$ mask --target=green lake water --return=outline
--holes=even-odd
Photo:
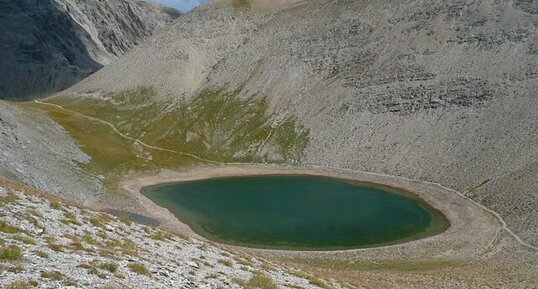
[[[310,250],[325,250],[370,247],[385,245],[423,237],[443,231],[448,225],[444,216],[414,196],[391,189],[325,177],[272,175],[265,176],[229,177],[158,185],[146,188],[141,192],[157,204],[168,209],[182,221],[187,224],[198,234],[214,241],[235,245],[264,248]]]

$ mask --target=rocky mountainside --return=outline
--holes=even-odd
[[[233,253],[205,242],[187,238],[150,227],[133,223],[125,218],[119,219],[110,215],[62,203],[39,192],[0,178],[0,281],[0,288],[329,288],[341,288],[338,284],[320,279],[299,270],[293,271],[246,254]]]
[[[60,195],[67,199],[78,200],[80,204],[91,204],[96,202],[104,190],[100,177],[83,169],[83,166],[91,161],[91,157],[82,151],[77,144],[63,128],[43,114],[36,110],[24,110],[0,101],[0,175],[22,182],[33,187],[39,188],[53,194]]]
[[[415,0],[397,1],[282,1],[267,5],[267,1],[222,1],[213,2],[188,14],[123,57],[61,94],[49,100],[73,110],[105,120],[117,126],[119,130],[148,144],[196,154],[206,159],[224,162],[264,162],[313,165],[370,171],[437,182],[460,191],[500,213],[516,233],[532,244],[538,244],[538,121],[538,45],[538,17],[535,2],[519,0],[501,1],[478,0],[470,1]]]
[[[0,6],[0,57],[2,61],[0,68],[0,99],[29,99],[49,95],[71,85],[93,73],[174,20],[180,15],[178,11],[154,4],[127,0],[94,1],[76,0],[48,0],[44,1],[29,0],[1,1]]]

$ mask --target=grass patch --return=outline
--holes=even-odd
[[[0,260],[10,261],[14,261],[22,259],[22,253],[21,248],[15,245],[11,245],[9,246],[0,248]]]
[[[329,289],[333,287],[331,287],[323,280],[313,276],[310,276],[306,279],[310,282],[308,283],[318,287],[326,289]]]
[[[108,236],[106,232],[104,231],[99,231],[97,234],[97,236],[104,240],[108,239]]]
[[[7,223],[3,221],[0,221],[0,232],[2,232],[8,234],[15,234],[21,232],[21,231],[19,228],[12,226]]]
[[[271,278],[267,276],[260,273],[254,273],[254,275],[247,281],[242,280],[238,279],[234,279],[234,281],[245,289],[277,289],[278,287]]]
[[[82,237],[82,241],[83,241],[88,244],[92,245],[96,245],[96,246],[100,244],[99,242],[92,237],[89,233],[84,233],[86,234]]]
[[[41,213],[34,209],[30,209],[29,208],[28,213],[31,215],[38,218],[43,218],[43,215]]]
[[[118,219],[122,222],[128,226],[131,226],[132,224],[132,222],[127,214],[124,214],[118,217]]]
[[[73,236],[69,238],[71,239],[70,249],[78,251],[83,251],[84,249],[83,244],[82,246],[81,239],[79,237]]]
[[[106,274],[103,273],[99,271],[97,267],[95,265],[96,261],[92,261],[91,263],[82,263],[77,266],[78,267],[86,269],[88,274],[94,275],[99,277],[99,278],[103,279],[107,278]]]
[[[21,265],[17,265],[15,266],[11,266],[6,268],[7,271],[9,272],[16,273],[20,273],[24,271],[24,269]]]
[[[162,231],[160,231],[156,233],[148,236],[150,238],[156,240],[162,241],[171,239],[173,236],[174,235],[168,232]]]
[[[50,207],[56,210],[63,210],[63,206],[60,202],[56,201],[51,201],[50,203]]]
[[[56,280],[60,280],[64,279],[64,275],[60,272],[58,271],[46,271],[48,272],[43,272],[41,273],[41,277],[48,279]]]
[[[98,267],[104,270],[108,271],[112,273],[115,273],[117,271],[118,267],[119,266],[115,263],[103,263]]]
[[[113,220],[113,219],[110,215],[106,214],[99,214],[101,215],[95,216],[90,218],[89,221],[92,226],[101,227]]]
[[[46,253],[42,251],[39,251],[35,254],[38,256],[42,258],[48,259],[49,257],[50,256]]]
[[[28,245],[36,245],[36,243],[34,239],[33,238],[22,235],[18,235],[14,237],[13,238],[13,239],[21,242]]]
[[[148,150],[152,157],[152,161],[141,157],[140,152],[135,149],[134,142],[121,137],[112,130],[108,125],[95,121],[89,119],[77,114],[46,105],[31,103],[23,103],[22,106],[43,111],[55,121],[62,125],[78,143],[83,151],[92,157],[90,164],[81,164],[81,167],[90,171],[102,174],[106,177],[103,183],[109,192],[117,192],[117,184],[122,176],[126,174],[130,171],[145,173],[154,171],[162,167],[175,168],[185,164],[191,164],[190,158],[184,158],[175,154],[149,149]],[[69,107],[72,109],[81,111],[89,115],[93,115],[80,107]],[[94,105],[91,103],[82,102],[81,107],[87,104]],[[139,112],[133,112],[133,117]],[[140,127],[145,127],[142,123]]]
[[[144,265],[140,263],[130,263],[129,265],[128,263],[128,268],[132,271],[141,275],[151,276],[151,273],[148,268]]]
[[[224,259],[220,259],[219,258],[218,263],[228,267],[232,267],[233,265],[232,261],[230,260]]]
[[[116,253],[113,249],[109,248],[100,248],[99,251],[100,256],[109,258],[113,258],[116,257]]]
[[[111,285],[104,285],[98,288],[101,289],[121,289],[125,287],[118,287]],[[122,279],[124,278],[119,278]]]
[[[63,248],[64,249],[62,245],[61,244],[53,243],[49,243],[48,245],[49,249],[50,249],[56,252],[63,252]]]
[[[300,271],[295,271],[291,273],[300,278],[302,278],[308,280],[309,284],[311,284],[318,287],[326,289],[329,289],[334,288],[328,284],[327,283],[326,281],[316,277],[310,274]]]
[[[244,254],[239,255],[241,256],[236,256],[232,258],[239,264],[244,266],[248,266],[252,267],[253,266],[252,257],[249,256]]]
[[[150,145],[193,154],[210,160],[223,162],[240,161],[246,162],[263,161],[268,156],[259,154],[262,146],[275,146],[284,161],[294,161],[302,158],[302,152],[309,140],[308,130],[297,124],[296,119],[289,118],[277,123],[271,120],[268,103],[264,97],[253,95],[247,97],[239,95],[243,89],[228,90],[224,88],[204,90],[190,99],[171,107],[169,103],[153,101],[156,91],[151,88],[140,87],[132,90],[106,95],[106,99],[71,97],[52,98],[53,102],[74,111],[113,123],[121,132],[134,138],[138,138]],[[112,172],[116,175],[121,175],[130,170],[138,171],[151,170],[157,168],[172,168],[198,161],[186,156],[144,148],[144,152],[151,154],[152,160],[145,159],[133,147],[133,142],[113,133],[109,126],[51,106],[33,104],[33,106],[44,110],[55,120],[67,129],[74,138],[82,144],[82,149],[92,157],[91,166],[102,172]]]
[[[190,154],[216,162],[256,162],[293,163],[300,160],[309,141],[309,131],[294,118],[289,118],[276,122],[272,117],[268,103],[265,97],[257,95],[245,95],[240,88],[233,90],[223,88],[207,89],[187,100],[179,100],[178,105],[170,106],[170,103],[154,101],[155,89],[145,87],[119,93],[107,94],[104,98],[76,97],[63,96],[49,100],[72,111],[68,111],[48,105],[28,102],[17,105],[22,107],[41,110],[66,129],[77,142],[83,151],[92,157],[90,163],[80,165],[85,169],[105,176],[103,183],[108,192],[117,192],[120,178],[128,173],[150,173],[163,168],[174,169],[188,165],[205,162],[187,155]],[[132,138],[138,138],[149,145],[160,147],[182,153],[169,152],[145,147],[118,134],[107,124],[84,116],[94,117],[111,123],[122,133]],[[248,5],[248,1],[243,0],[236,3],[237,7]],[[94,219],[89,221],[96,226],[101,224],[100,220]]]
[[[121,247],[122,243],[119,240],[115,239],[111,239],[109,240],[105,243],[106,247],[112,248],[117,247]]]
[[[139,248],[137,246],[132,240],[128,239],[124,239],[122,244],[121,247],[122,252],[125,254],[133,256],[138,256],[139,252]]]
[[[1,207],[7,204],[11,203],[15,203],[19,199],[16,195],[12,194],[8,194],[7,196],[0,196],[0,207]]]
[[[80,226],[81,224],[77,219],[77,218],[74,213],[69,212],[64,214],[64,217],[60,222],[66,225],[71,225],[71,224],[76,226]]]
[[[46,237],[45,240],[47,243],[48,248],[56,252],[63,252],[63,245],[56,243],[56,240],[52,237]]]
[[[449,267],[458,266],[462,262],[451,260],[430,261],[404,262],[394,261],[390,262],[370,263],[366,263],[345,261],[325,259],[311,259],[307,260],[303,259],[288,259],[293,263],[305,264],[306,265],[318,268],[324,268],[336,270],[348,270],[371,271],[426,271]]]
[[[35,287],[38,285],[37,281],[16,281],[14,282],[13,282],[6,288],[11,289],[28,289],[34,287]]]
[[[232,7],[236,8],[237,9],[242,9],[249,8],[250,6],[250,4],[248,0],[233,0],[232,3]]]

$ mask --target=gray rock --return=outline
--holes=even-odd
[[[0,55],[2,61],[0,68],[0,99],[28,99],[48,95],[68,87],[99,69],[127,51],[181,15],[177,11],[150,3],[127,0],[90,1],[82,0],[19,0],[17,1],[1,1],[0,6]]]

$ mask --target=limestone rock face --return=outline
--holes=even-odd
[[[126,0],[92,1],[78,0],[22,0],[18,1],[1,1],[0,6],[0,48],[0,99],[29,99],[47,95],[68,87],[99,69],[127,51],[178,17],[180,13],[172,9],[149,3]]]

